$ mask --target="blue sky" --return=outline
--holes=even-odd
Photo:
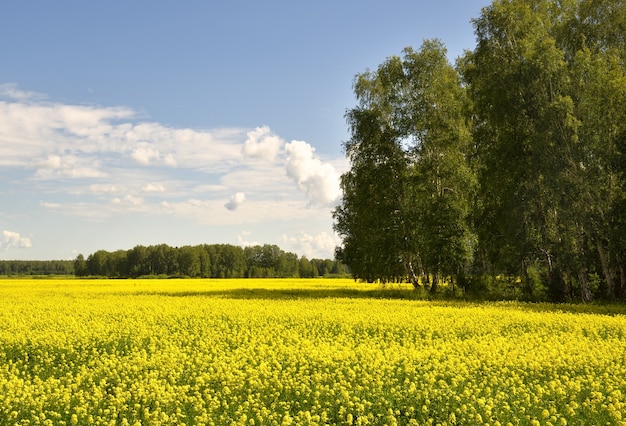
[[[339,175],[348,168],[340,144],[349,137],[343,113],[355,104],[352,89],[354,74],[373,68],[408,45],[418,49],[425,38],[440,38],[447,46],[451,60],[476,44],[470,19],[477,17],[487,0],[377,1],[147,1],[2,1],[0,36],[0,259],[69,259],[101,249],[112,250],[162,243],[177,246],[207,243],[272,244],[308,257],[332,257],[337,240],[332,231],[331,209],[340,200]]]

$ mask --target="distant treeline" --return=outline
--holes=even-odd
[[[283,278],[333,276],[348,276],[349,272],[343,263],[327,259],[311,259],[281,250],[277,245],[270,245],[242,247],[228,244],[221,244],[172,247],[164,244],[149,246],[137,246],[129,250],[120,250],[112,252],[101,250],[97,251],[86,258],[81,254],[73,261],[73,270],[76,276],[101,276],[113,278],[132,278],[153,276],[219,278]]]
[[[47,275],[70,275],[74,274],[74,262],[70,260],[0,260],[0,276],[24,276]]]

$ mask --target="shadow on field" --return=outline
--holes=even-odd
[[[558,304],[543,302],[539,303],[527,302],[519,304],[519,309],[541,313],[544,312],[556,312],[578,314],[591,314],[609,316],[626,315],[626,305],[622,304],[597,302],[595,303],[566,303]]]
[[[498,306],[505,308],[537,312],[556,312],[582,314],[583,313],[609,316],[626,315],[626,305],[620,304],[587,304],[565,303],[561,304],[528,302],[511,300],[483,300],[458,298],[441,295],[432,295],[422,288],[417,290],[399,288],[391,286],[387,287],[379,287],[361,290],[346,288],[310,288],[306,289],[298,288],[281,288],[277,289],[261,288],[209,289],[201,291],[143,291],[130,294],[138,296],[158,296],[178,298],[193,297],[205,297],[235,299],[280,300],[319,299],[341,298],[346,299],[375,299],[427,301],[434,304],[460,308],[462,307],[486,305]]]
[[[381,288],[369,290],[343,289],[332,288],[328,289],[323,288],[317,289],[291,289],[243,288],[221,290],[156,292],[147,291],[133,294],[138,295],[152,295],[170,297],[213,297],[235,299],[255,299],[278,300],[307,299],[341,298],[362,299],[400,299],[415,300],[423,298],[418,291],[402,289],[386,288]]]

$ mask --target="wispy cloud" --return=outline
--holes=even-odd
[[[236,129],[209,131],[170,128],[154,122],[136,122],[139,115],[130,109],[61,104],[44,101],[34,101],[24,102],[4,99],[0,101],[0,159],[0,165],[25,167],[32,166],[33,158],[39,159],[35,165],[49,170],[63,168],[65,176],[86,177],[85,173],[70,173],[72,168],[88,169],[89,165],[101,161],[113,166],[134,164],[176,166],[180,161],[185,166],[218,170],[225,170],[241,156],[241,146],[238,140],[245,131]]]
[[[89,186],[89,190],[94,193],[97,194],[104,194],[115,193],[121,190],[121,188],[113,184],[93,184]]]
[[[143,186],[142,185],[141,191],[147,193],[160,193],[165,192],[165,186],[159,183],[149,183]]]
[[[85,218],[90,221],[125,215],[176,217],[199,224],[251,226],[269,222],[277,227],[277,240],[284,233],[278,229],[288,222],[292,228],[301,223],[301,235],[314,235],[307,228],[321,220],[330,224],[330,208],[340,199],[339,172],[336,165],[319,157],[311,145],[302,141],[286,142],[266,125],[252,129],[216,129],[204,130],[176,128],[145,120],[144,116],[129,108],[71,105],[50,101],[44,96],[22,91],[16,85],[0,85],[0,167],[15,171],[15,185],[22,185],[22,194],[31,193],[43,211]],[[309,252],[330,247],[329,239],[322,236],[307,243],[303,237],[288,240]],[[28,246],[30,240],[4,234],[3,247]]]
[[[36,92],[32,92],[20,90],[17,84],[13,83],[4,83],[0,85],[0,96],[6,98],[14,100],[23,102],[31,100],[44,99],[43,95]]]
[[[101,170],[99,161],[93,159],[86,159],[78,157],[74,155],[49,155],[44,159],[36,160],[33,165],[36,170],[35,177],[42,179],[67,178],[102,178],[108,176],[105,172]]]

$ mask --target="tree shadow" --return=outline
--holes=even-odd
[[[626,315],[626,305],[622,304],[610,303],[567,303],[557,304],[542,302],[536,303],[530,302],[526,302],[519,305],[521,309],[536,312],[557,312],[577,314],[592,314],[604,316],[622,316]]]
[[[363,289],[345,288],[246,288],[193,290],[169,291],[152,291],[148,290],[130,293],[119,293],[123,296],[157,296],[177,298],[200,297],[248,300],[267,300],[344,299],[400,300],[425,301],[438,305],[443,305],[460,308],[465,306],[496,305],[505,306],[509,304],[511,309],[535,312],[544,312],[583,313],[607,316],[626,315],[626,305],[612,304],[559,304],[526,302],[518,301],[478,300],[450,297],[446,297],[442,295],[432,295],[422,288],[417,290],[390,286],[384,287],[378,286],[374,288]]]
[[[287,288],[274,289],[262,288],[236,288],[226,290],[222,289],[199,291],[173,291],[169,292],[161,291],[145,291],[134,293],[132,295],[175,297],[208,297],[234,299],[247,299],[252,300],[256,299],[277,300],[343,298],[356,299],[401,299],[414,300],[421,299],[417,293],[412,290],[392,288],[382,288],[362,290],[355,289],[331,288],[321,288],[309,289],[295,288],[291,289]]]

